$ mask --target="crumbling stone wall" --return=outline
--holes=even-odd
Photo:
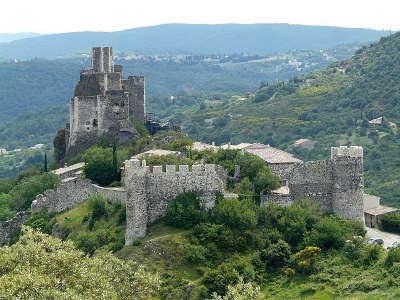
[[[0,222],[0,245],[2,245],[9,244],[12,238],[18,233],[20,229],[22,224],[27,220],[30,214],[29,212],[25,211],[21,212],[18,212],[14,218],[7,220],[3,222]]]
[[[125,162],[123,177],[123,182],[127,192],[126,212],[127,220],[125,239],[126,244],[130,244],[136,239],[145,236],[147,225],[161,217],[165,214],[168,204],[172,200],[178,195],[185,192],[196,192],[199,196],[203,208],[208,209],[214,207],[217,193],[222,192],[225,184],[218,174],[217,167],[209,164],[205,165],[193,165],[191,171],[188,165],[181,165],[178,167],[174,165],[166,165],[164,171],[162,166],[155,166],[151,168],[142,163],[137,158],[133,158]]]
[[[118,202],[125,203],[127,194],[123,188],[105,188],[92,184],[90,180],[78,177],[71,177],[62,180],[56,188],[45,191],[44,193],[37,196],[31,205],[31,211],[36,212],[44,208],[45,208],[50,212],[61,212],[72,208],[76,205],[84,201],[90,197],[97,194],[101,194],[108,200]]]
[[[362,147],[343,147],[332,147],[331,152],[331,158],[326,160],[306,162],[298,165],[292,170],[288,176],[290,201],[288,201],[288,195],[267,195],[263,202],[273,202],[279,204],[283,203],[286,205],[290,202],[307,198],[312,200],[319,204],[324,211],[337,214],[350,219],[363,220],[363,151]]]

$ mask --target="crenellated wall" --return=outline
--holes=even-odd
[[[218,170],[217,166],[208,164],[204,165],[194,165],[190,168],[187,164],[178,166],[173,165],[159,166],[150,167],[143,164],[135,157],[125,162],[123,178],[123,184],[127,191],[126,213],[127,217],[127,223],[125,239],[126,244],[130,244],[136,239],[145,236],[147,225],[161,217],[165,214],[168,204],[172,200],[178,195],[185,192],[196,192],[200,199],[202,207],[206,209],[212,208],[215,204],[216,196],[218,193],[223,191],[224,183],[218,174]]]

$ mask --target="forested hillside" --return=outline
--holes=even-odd
[[[88,53],[93,45],[111,45],[120,51],[129,52],[136,51],[156,54],[165,53],[191,53],[198,54],[245,53],[262,55],[280,52],[285,52],[297,49],[316,50],[333,47],[341,44],[373,41],[387,34],[387,32],[366,29],[280,24],[222,24],[216,25],[194,24],[165,24],[156,26],[137,28],[115,32],[81,32],[46,35],[28,39],[24,39],[5,44],[0,44],[0,59],[28,59],[37,57],[46,58],[71,57],[84,53]]]
[[[233,97],[228,101],[208,101],[194,109],[177,112],[176,120],[184,120],[182,124],[185,131],[195,138],[206,141],[225,142],[256,141],[288,148],[298,138],[311,138],[319,142],[313,151],[297,150],[298,155],[306,159],[322,158],[328,155],[330,146],[354,144],[364,146],[365,156],[366,186],[369,191],[380,194],[387,203],[400,206],[398,198],[400,191],[399,185],[400,173],[395,167],[400,165],[398,158],[400,152],[397,128],[389,128],[400,119],[400,32],[359,50],[353,57],[307,76],[275,84],[262,84],[254,95],[243,97]],[[370,127],[367,121],[382,116],[386,120],[382,126]]]
[[[286,80],[296,75],[322,68],[334,61],[349,57],[360,45],[354,44],[321,51],[297,51],[267,56],[230,55],[222,56],[196,56],[174,55],[152,56],[141,55],[131,56],[120,56],[116,61],[124,66],[126,74],[143,74],[146,79],[147,111],[154,112],[160,117],[168,117],[178,109],[190,107],[200,103],[208,96],[218,99],[227,99],[231,94],[243,93],[255,90],[261,81]],[[79,78],[79,70],[87,67],[91,64],[88,58],[70,59],[49,60],[37,59],[29,61],[4,63],[0,64],[0,104],[2,108],[0,112],[0,147],[12,148],[50,142],[57,129],[63,126],[68,115],[68,102],[73,93],[74,86]]]

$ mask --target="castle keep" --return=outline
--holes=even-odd
[[[105,135],[117,139],[120,144],[130,140],[138,134],[132,124],[133,119],[141,123],[145,123],[145,84],[144,77],[140,76],[130,76],[126,79],[123,78],[122,67],[121,65],[114,64],[113,59],[112,47],[96,47],[92,49],[92,65],[91,69],[81,71],[79,81],[75,88],[74,95],[70,102],[70,115],[66,130],[66,155],[73,155],[78,153],[95,143],[100,136]]]

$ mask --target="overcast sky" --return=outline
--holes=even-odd
[[[382,29],[400,29],[400,0],[252,0],[111,0],[107,1],[101,0],[0,0],[0,32],[31,32],[48,33],[95,30],[102,31],[113,31],[143,26],[167,23],[280,23],[328,25]]]

